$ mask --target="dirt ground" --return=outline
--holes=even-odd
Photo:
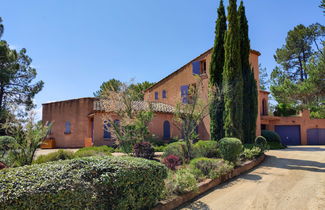
[[[195,200],[183,206],[179,209],[202,209],[206,210],[211,209],[243,210],[248,209],[256,209],[260,210],[264,209],[279,210],[307,210],[325,209],[325,146],[300,146],[298,147],[290,147],[285,150],[275,150],[267,152],[268,157],[259,167],[249,172],[227,182],[211,190]]]

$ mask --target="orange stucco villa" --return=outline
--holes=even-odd
[[[109,130],[104,129],[103,112],[99,99],[89,97],[43,104],[43,123],[50,122],[54,122],[53,126],[47,140],[48,144],[43,145],[44,148],[74,148],[95,145],[110,145],[114,142]],[[173,124],[173,110],[175,105],[181,102],[184,97],[188,92],[188,86],[196,82],[195,75],[199,75],[203,79],[201,96],[203,100],[207,100],[208,96],[208,89],[209,73],[208,68],[210,64],[212,48],[210,49],[161,80],[145,91],[144,99],[143,103],[152,102],[153,104],[154,117],[152,121],[149,125],[150,132],[160,139],[168,140],[176,137],[180,137],[180,132],[177,127]],[[275,131],[281,136],[282,142],[288,145],[313,144],[325,144],[325,119],[310,119],[308,111],[303,111],[299,116],[287,117],[276,117],[268,115],[268,98],[269,92],[265,91],[259,90],[258,99],[258,113],[256,135],[260,135],[262,129],[271,130]],[[199,139],[210,139],[210,117],[206,116],[198,127]],[[251,49],[250,58],[250,62],[254,72],[256,81],[259,85],[259,69],[258,60],[260,53]]]

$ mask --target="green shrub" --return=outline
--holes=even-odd
[[[191,172],[189,169],[180,169],[175,172],[169,172],[168,177],[165,181],[166,190],[168,195],[175,194],[183,194],[198,189],[197,182],[195,177]]]
[[[201,158],[195,158],[197,159],[193,159],[190,163],[190,167],[194,170],[194,174],[195,174],[200,177],[195,177],[200,179],[201,175],[201,174],[206,177],[209,178],[214,179],[223,175],[227,173],[233,169],[233,165],[221,159]],[[201,173],[196,173],[198,169]]]
[[[259,156],[262,152],[262,150],[258,147],[254,147],[256,146],[252,147],[254,148],[248,149],[245,148],[242,155],[244,159],[252,160],[253,159]]]
[[[281,143],[277,142],[268,142],[269,148],[272,150],[280,149],[284,149],[287,147]]]
[[[114,149],[108,146],[100,146],[96,147],[88,147],[82,148],[75,152],[75,157],[82,157],[99,156],[111,156],[111,153],[114,152]]]
[[[236,162],[242,152],[243,148],[242,142],[239,139],[235,138],[224,138],[220,140],[218,145],[220,154],[223,159],[232,162]]]
[[[43,163],[56,161],[61,160],[69,160],[74,158],[75,157],[73,152],[69,151],[66,151],[61,149],[55,152],[51,153],[50,153],[46,155],[40,155],[34,162],[33,160],[33,164],[39,164]]]
[[[156,152],[164,152],[164,151],[167,146],[154,146],[155,153]]]
[[[214,141],[203,141],[201,140],[194,144],[193,148],[195,157],[209,157],[207,158],[219,157],[218,150],[218,142]]]
[[[162,156],[162,158],[164,158],[170,155],[173,155],[179,157],[182,161],[182,163],[185,163],[189,158],[187,156],[187,150],[186,143],[184,142],[174,142],[174,143],[167,145]]]
[[[0,171],[0,200],[1,206],[5,209],[148,209],[154,205],[159,199],[164,188],[164,184],[163,180],[167,177],[167,170],[165,166],[157,162],[144,159],[128,157],[91,157],[85,158],[14,168]]]
[[[269,147],[266,139],[262,136],[257,136],[255,140],[255,146],[259,147],[261,149],[261,153],[264,153],[267,149],[268,151]]]
[[[281,140],[281,137],[275,132],[267,130],[262,130],[261,132],[261,136],[263,136],[267,141],[268,142],[279,142],[280,144]]]

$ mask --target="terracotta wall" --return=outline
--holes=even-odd
[[[310,117],[310,113],[308,110],[304,110],[300,115],[301,116],[285,117],[276,117],[272,120],[270,120],[268,125],[267,126],[267,130],[271,130],[274,131],[276,125],[300,125],[300,132],[301,142],[302,146],[307,144],[307,131],[308,129],[317,128],[325,128],[325,119],[311,119]]]
[[[88,127],[89,120],[87,115],[92,112],[93,108],[93,98],[80,98],[82,99],[77,99],[65,101],[43,104],[43,109],[42,120],[44,124],[47,122],[54,122],[49,138],[54,138],[56,143],[56,147],[61,148],[65,148],[84,147],[84,138],[90,135]],[[68,120],[71,124],[71,134],[65,134],[65,124]]]
[[[202,76],[201,77],[203,82],[202,87],[202,100],[207,102],[208,98],[209,68],[211,60],[211,51],[207,51],[207,52],[198,57],[175,72],[163,79],[157,85],[150,89],[146,91],[144,98],[147,101],[160,102],[175,106],[177,104],[181,101],[180,86],[187,85],[195,83],[196,81],[195,77],[192,72],[192,62],[206,60],[207,64],[207,74]],[[206,116],[199,127],[200,139],[210,139],[210,116]],[[259,52],[252,51],[250,55],[250,60],[254,73],[255,78],[259,86],[259,69],[258,60]],[[260,108],[259,110],[257,122],[257,127],[256,134],[260,136]],[[167,99],[162,98],[162,92],[163,90],[167,91]],[[158,100],[155,100],[155,92],[158,92],[159,94]],[[260,95],[259,97],[259,103],[260,101]]]

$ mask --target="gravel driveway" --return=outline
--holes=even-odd
[[[254,170],[219,186],[210,191],[191,203],[184,206],[180,209],[219,209],[236,210],[251,209],[302,210],[325,209],[325,146],[300,146],[298,147],[290,147],[285,150],[274,150],[267,153],[268,156],[264,163]]]

